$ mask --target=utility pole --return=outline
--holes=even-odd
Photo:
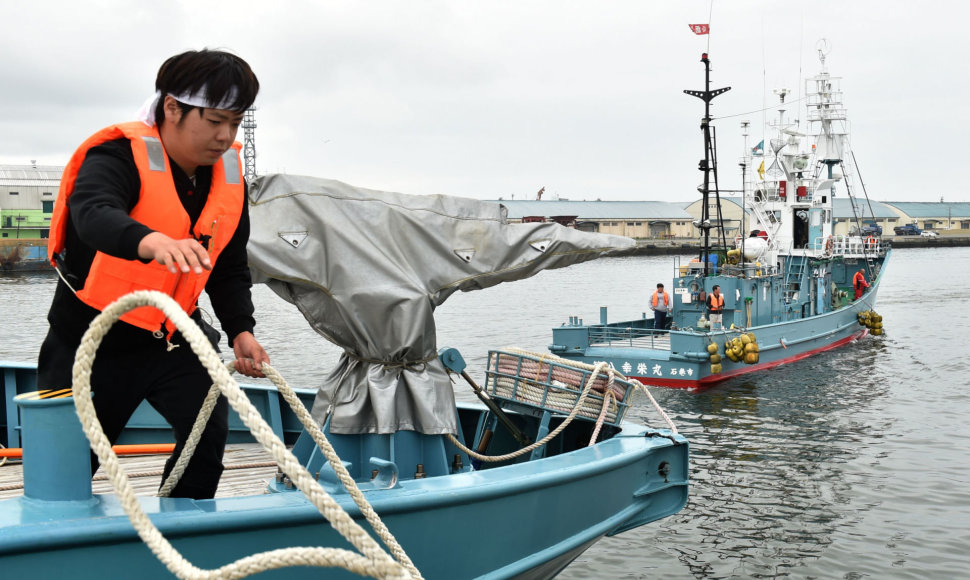
[[[251,181],[256,178],[256,172],[255,161],[256,155],[254,131],[256,124],[254,115],[255,107],[245,110],[242,126],[244,130],[244,144],[243,148],[244,164],[244,176],[247,181]]]

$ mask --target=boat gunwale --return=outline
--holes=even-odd
[[[595,445],[536,460],[488,469],[400,482],[398,489],[366,491],[369,503],[382,517],[430,508],[443,508],[455,505],[478,503],[500,497],[544,488],[553,483],[559,485],[595,476],[643,461],[655,450],[689,444],[682,435],[674,435],[667,429],[655,429],[624,420],[617,435]],[[327,522],[314,505],[298,491],[199,500],[138,496],[138,501],[162,534],[171,540],[224,530],[264,529]],[[92,500],[57,502],[36,500],[22,496],[0,501],[0,512],[15,503],[21,504],[17,516],[34,509],[60,508],[60,514],[71,514],[69,520],[0,523],[0,555],[82,545],[109,543],[137,539],[137,535],[115,494],[94,494]],[[362,518],[359,509],[346,493],[331,493],[352,518]],[[673,482],[656,490],[687,484],[687,478],[682,482]],[[458,404],[462,407],[485,411],[477,405]],[[533,469],[537,461],[542,463],[543,471],[538,473]]]

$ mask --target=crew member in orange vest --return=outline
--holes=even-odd
[[[722,317],[724,302],[724,298],[720,291],[719,285],[714,285],[711,293],[707,298],[707,307],[712,330],[723,328]]]
[[[859,269],[853,276],[854,300],[858,300],[863,294],[866,288],[870,288],[870,284],[866,281],[863,269]]]
[[[654,323],[654,329],[666,329],[666,320],[667,314],[670,310],[670,299],[669,294],[664,291],[664,284],[658,283],[656,289],[651,298],[650,308],[653,310],[655,318]]]
[[[245,111],[253,105],[260,86],[248,63],[225,51],[189,51],[169,58],[157,71],[156,93],[142,109],[138,121],[114,125],[96,133],[82,144],[66,166],[51,222],[49,256],[60,276],[48,316],[50,327],[38,357],[38,388],[70,387],[75,353],[90,322],[109,303],[133,290],[157,290],[171,295],[204,331],[218,349],[220,334],[202,318],[196,302],[204,288],[236,358],[236,368],[247,376],[262,377],[261,365],[270,359],[255,337],[251,285],[246,249],[249,233],[246,187],[235,137]],[[105,336],[93,365],[91,382],[97,416],[110,442],[114,443],[137,406],[145,399],[171,424],[177,447],[164,468],[164,481],[181,452],[212,381],[186,341],[160,311],[145,306],[127,313]],[[220,397],[196,450],[171,496],[201,499],[214,497],[223,468],[222,461],[228,430],[228,403]]]

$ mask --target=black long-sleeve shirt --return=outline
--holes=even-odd
[[[69,215],[63,265],[62,270],[73,288],[78,291],[83,287],[97,250],[122,259],[138,260],[137,248],[142,238],[153,230],[131,218],[130,213],[138,201],[141,182],[128,139],[123,138],[104,143],[89,150],[77,176],[74,190],[69,200]],[[216,261],[205,288],[230,345],[235,336],[244,331],[252,332],[255,324],[246,247],[249,235],[248,198],[235,233]],[[100,312],[80,301],[61,280],[57,287],[48,318],[52,327],[64,337],[78,342],[91,321]],[[185,210],[194,226],[206,202],[211,183],[212,166],[199,166],[194,182],[170,159],[176,189]],[[137,346],[153,339],[150,332],[125,324],[116,324],[109,335],[113,344]],[[192,318],[201,318],[197,310]]]

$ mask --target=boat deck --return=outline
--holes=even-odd
[[[269,453],[257,444],[234,444],[227,446],[224,458],[225,469],[217,492],[216,497],[225,497],[266,494],[267,484],[275,475],[278,466]],[[161,483],[162,470],[168,455],[120,456],[120,462],[128,476],[136,494],[140,496],[155,496]],[[5,464],[0,465],[0,500],[23,495],[23,470],[21,461],[8,460]],[[93,493],[112,493],[113,489],[103,470],[99,469],[92,481]]]

